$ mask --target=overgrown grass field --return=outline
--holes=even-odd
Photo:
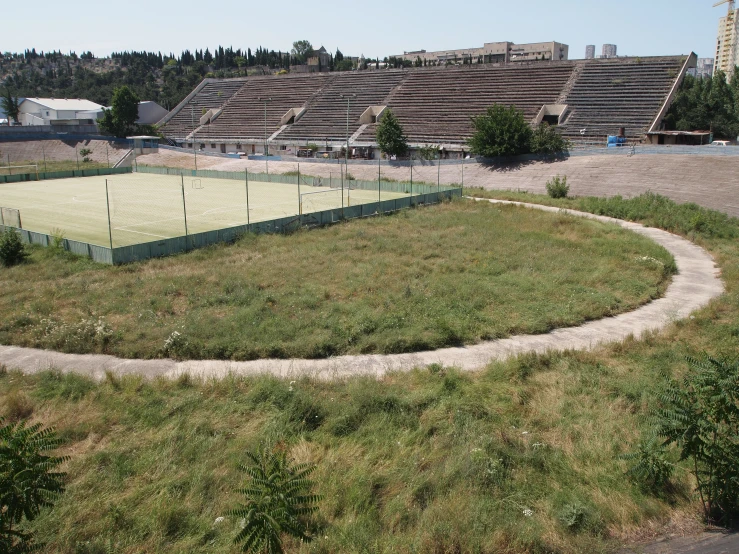
[[[108,163],[92,161],[84,162],[83,156],[80,156],[79,163],[75,160],[58,160],[16,161],[12,161],[9,168],[0,164],[0,175],[27,173],[35,172],[34,168],[25,167],[20,169],[15,169],[16,166],[33,165],[38,165],[38,172],[44,172],[67,171],[77,170],[106,168],[110,167]],[[115,161],[114,159],[111,164]]]
[[[237,466],[246,461],[243,453],[267,442],[283,444],[297,461],[316,462],[316,492],[323,496],[316,518],[318,536],[310,546],[287,542],[287,553],[521,553],[604,553],[617,551],[622,543],[669,527],[698,525],[699,511],[689,473],[672,451],[670,458],[678,467],[670,487],[654,496],[626,476],[627,464],[619,455],[634,450],[651,426],[647,416],[666,377],[686,371],[685,356],[708,353],[736,358],[739,341],[739,224],[723,215],[648,195],[632,200],[571,199],[561,203],[644,221],[661,221],[668,230],[685,234],[715,255],[728,291],[692,317],[675,323],[664,332],[582,353],[522,357],[469,374],[436,366],[374,380],[354,379],[340,382],[282,381],[266,377],[199,382],[185,376],[175,381],[110,376],[102,384],[51,372],[26,377],[9,371],[0,377],[0,411],[11,419],[25,417],[56,427],[65,443],[59,453],[69,455],[67,492],[31,526],[49,553],[149,553],[237,552],[232,543],[240,522],[230,517],[215,523],[242,499],[235,491],[246,479]],[[526,195],[527,201],[546,202],[545,198]]]
[[[566,215],[461,200],[437,206],[403,211],[397,214],[286,235],[246,236],[235,245],[210,248],[179,256],[112,268],[38,248],[33,251],[30,262],[0,272],[0,343],[56,349],[68,352],[104,352],[126,357],[159,357],[222,359],[321,357],[349,353],[390,353],[425,350],[526,333],[539,333],[626,311],[661,295],[674,271],[674,261],[666,251],[645,238],[613,226]]]

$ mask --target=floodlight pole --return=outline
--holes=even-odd
[[[300,172],[299,161],[297,164],[298,179],[297,183],[298,189],[299,209],[298,216],[302,215],[302,198],[300,192],[300,180],[301,182]]]
[[[267,102],[271,102],[273,100],[270,98],[261,98],[261,96],[258,100],[264,102],[264,151],[266,166],[266,172],[269,177],[268,162],[268,158],[269,154],[267,136]]]
[[[194,158],[195,170],[197,173],[197,161],[196,138],[196,131],[194,121],[194,109],[191,105],[191,118],[193,129],[192,134],[193,148]]]
[[[347,98],[347,104],[346,127],[346,142],[345,161],[348,168],[348,161],[349,139],[349,129],[350,107],[350,103],[352,97],[356,98],[356,94],[350,94],[346,95],[342,94],[341,96]]]
[[[410,198],[412,203],[412,198],[413,194],[412,190],[413,184],[413,164],[412,166],[413,158],[411,153],[410,162]]]

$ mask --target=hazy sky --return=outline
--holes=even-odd
[[[462,2],[430,0],[354,2],[297,1],[285,0],[280,2],[183,0],[170,2],[130,0],[123,2],[36,0],[32,11],[23,2],[9,0],[0,17],[0,51],[22,51],[27,48],[83,52],[90,49],[96,56],[109,55],[112,51],[141,50],[179,53],[184,49],[215,48],[218,44],[240,48],[263,46],[276,50],[289,51],[294,40],[307,39],[316,47],[323,45],[333,52],[338,46],[344,54],[382,57],[415,49],[437,50],[481,46],[484,42],[509,41],[520,43],[555,40],[570,45],[570,58],[583,58],[586,44],[595,44],[598,54],[603,43],[617,43],[619,55],[663,55],[686,54],[693,50],[701,57],[713,57],[719,16],[725,15],[727,6],[711,7],[716,0],[563,0],[555,1],[467,0]]]

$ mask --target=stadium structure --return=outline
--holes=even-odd
[[[662,121],[687,70],[696,66],[696,54],[686,56],[632,57],[508,65],[480,64],[472,65],[330,73],[263,76],[229,79],[205,79],[173,110],[159,122],[160,130],[171,144],[206,151],[229,153],[294,155],[309,146],[322,157],[335,156],[347,143],[353,157],[373,157],[377,154],[376,127],[385,110],[391,109],[400,121],[412,150],[432,145],[441,148],[446,158],[463,156],[472,130],[471,117],[481,114],[492,104],[515,105],[533,125],[543,121],[558,127],[560,133],[575,143],[596,142],[605,146],[607,136],[618,134],[622,128],[630,141],[664,142]]]

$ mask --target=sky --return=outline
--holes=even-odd
[[[180,0],[172,2],[130,0],[126,2],[35,0],[32,12],[21,2],[10,0],[0,16],[0,51],[21,52],[26,49],[73,51],[80,53],[90,50],[98,57],[108,56],[112,51],[137,50],[169,52],[231,46],[235,49],[260,46],[287,52],[295,40],[308,39],[316,48],[322,45],[333,52],[338,48],[346,55],[382,57],[413,50],[443,50],[481,46],[486,42],[510,41],[516,43],[555,41],[570,45],[569,59],[583,58],[586,44],[595,44],[598,55],[604,43],[617,44],[619,55],[647,56],[687,54],[694,50],[700,57],[713,57],[719,18],[727,13],[727,5],[711,8],[716,0],[562,0],[556,1],[466,0],[460,3],[435,0],[376,0],[370,3],[338,1],[334,3],[286,0],[271,2]]]

